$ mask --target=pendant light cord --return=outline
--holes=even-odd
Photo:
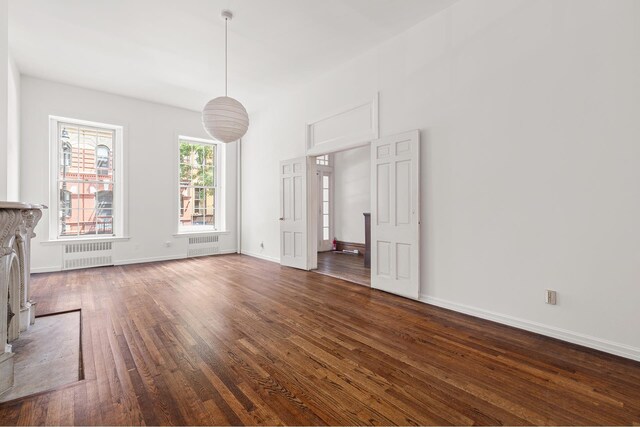
[[[227,61],[227,30],[228,18],[225,18],[225,98],[227,95],[227,68],[228,70]]]

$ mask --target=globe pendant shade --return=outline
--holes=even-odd
[[[248,130],[249,120],[247,112],[243,105],[238,101],[230,97],[222,96],[211,100],[204,106],[202,114],[202,119],[203,125],[208,134],[215,139],[227,143],[239,140]]]

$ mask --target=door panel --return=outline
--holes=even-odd
[[[371,244],[372,287],[378,289],[412,298],[418,298],[420,289],[419,258],[419,192],[420,188],[419,175],[419,131],[414,131],[382,138],[372,143],[372,185]]]
[[[307,170],[306,157],[281,162],[280,167],[281,206],[280,225],[280,240],[281,248],[280,253],[281,265],[304,269],[307,269],[307,256],[306,252],[307,240],[307,186],[306,182]]]

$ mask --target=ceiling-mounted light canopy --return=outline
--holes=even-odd
[[[209,101],[203,109],[202,116],[203,125],[208,134],[216,139],[227,143],[235,141],[241,138],[247,132],[249,121],[247,111],[239,101],[227,96],[227,26],[228,22],[233,16],[230,10],[223,10],[220,17],[225,20],[225,96],[218,97]]]

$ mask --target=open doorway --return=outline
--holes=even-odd
[[[316,272],[345,280],[365,286],[371,286],[370,261],[370,238],[371,176],[371,161],[370,146],[368,145],[315,157],[316,174],[317,218],[317,267]]]
[[[350,264],[341,272],[339,266],[331,262],[336,267],[322,268],[320,272],[359,282],[353,275],[361,267],[366,272],[365,259],[370,257],[369,280],[372,288],[415,299],[420,297],[420,131],[414,130],[373,139],[368,143],[356,140],[347,145],[336,140],[326,146],[326,151],[318,148],[308,151],[307,156],[280,161],[280,261],[281,265],[308,270],[318,270],[318,250],[322,254],[323,245],[326,241],[324,227],[326,215],[330,239],[333,226],[336,250],[348,249],[346,243],[360,243],[340,232],[362,230],[361,226],[344,226],[340,219],[344,212],[364,219],[366,211],[371,210],[369,239],[365,230],[365,248],[352,255],[361,257],[362,262]],[[345,171],[339,164],[353,166],[361,162],[370,172],[368,179],[363,180],[362,190],[358,192],[352,176],[345,185],[339,175]],[[326,179],[317,172],[317,157],[333,152],[333,174]],[[370,155],[348,151],[364,143]],[[339,205],[342,199],[351,207],[338,210],[331,204],[331,193],[335,199],[333,205]],[[360,207],[351,205],[362,195],[366,201]],[[323,201],[325,181],[328,185],[327,199]],[[336,157],[343,154],[351,157],[342,162]],[[331,252],[334,257],[348,254]],[[337,190],[345,192],[338,198]],[[326,162],[329,157],[324,157],[319,161]],[[369,188],[369,199],[367,195],[365,187]],[[325,213],[324,201],[328,202]],[[327,258],[332,262],[338,258]]]

